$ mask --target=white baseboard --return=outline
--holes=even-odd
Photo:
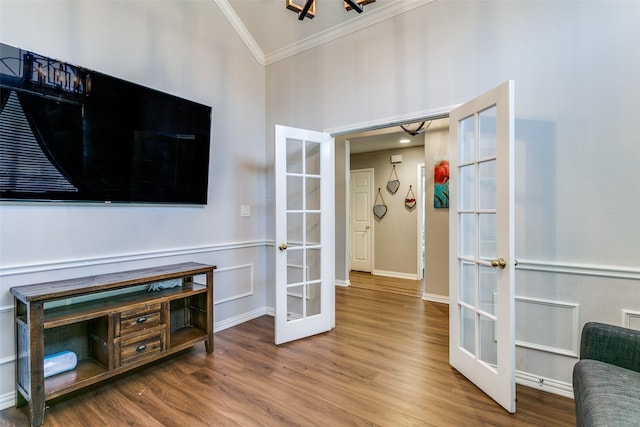
[[[7,393],[0,395],[0,410],[8,409],[9,408],[15,406],[16,402],[15,399],[16,395],[14,391]]]
[[[219,332],[223,330],[243,323],[265,315],[273,315],[274,309],[267,307],[263,307],[252,311],[218,322],[214,324],[214,333]]]
[[[398,278],[414,280],[418,280],[418,278],[417,274],[408,273],[402,272],[398,272],[379,270],[373,270],[372,273],[373,275],[377,275],[381,276]]]
[[[438,303],[449,304],[449,297],[447,296],[439,295],[437,294],[423,293],[422,299],[426,301],[429,301]]]
[[[520,371],[516,371],[516,383],[525,386],[537,389],[554,394],[573,399],[574,397],[572,384],[567,383],[548,378],[544,378]]]
[[[335,282],[335,286],[344,287],[349,287],[350,285],[350,281],[349,279],[345,280],[340,280],[336,279]]]

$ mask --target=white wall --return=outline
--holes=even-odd
[[[519,262],[516,289],[520,300],[517,314],[519,325],[534,325],[540,316],[554,320],[543,328],[517,330],[519,342],[517,365],[519,381],[535,385],[540,377],[548,389],[570,395],[571,368],[577,357],[570,351],[583,323],[590,320],[609,320],[621,324],[624,310],[640,311],[640,271],[638,265],[640,170],[636,165],[640,156],[640,122],[636,117],[637,95],[640,91],[639,2],[496,2],[437,1],[267,67],[267,167],[272,165],[273,127],[275,123],[320,130],[345,129],[350,125],[380,121],[420,111],[432,110],[464,102],[509,79],[516,81],[516,252]],[[313,84],[304,84],[307,77],[313,75]]]
[[[215,297],[219,303],[215,308],[216,330],[264,313],[266,309],[266,255],[268,251],[264,168],[265,160],[265,69],[254,59],[214,1],[18,1],[0,0],[0,41],[206,104],[213,106],[209,203],[203,207],[185,207],[1,203],[0,209],[0,408],[11,406],[14,398],[13,301],[9,291],[11,286],[126,269],[193,260],[217,265]],[[251,205],[251,217],[240,217],[240,204]]]

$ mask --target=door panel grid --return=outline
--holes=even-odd
[[[276,183],[276,272],[275,343],[279,344],[330,330],[335,324],[334,297],[332,293],[335,275],[334,261],[326,248],[332,248],[334,240],[333,207],[333,140],[329,134],[276,125],[275,179]]]
[[[321,249],[320,241],[321,227],[321,210],[320,149],[320,142],[306,141],[293,138],[286,138],[287,148],[287,243],[287,321],[295,321],[319,314],[321,310],[320,294],[317,290],[321,280]]]
[[[490,261],[496,257],[496,198],[495,105],[483,111],[468,117],[461,121],[460,128],[458,173],[460,177],[458,191],[461,196],[458,212],[459,240],[460,296],[460,339],[465,350],[474,358],[487,364],[488,369],[495,370],[496,353],[495,349],[496,341],[494,323],[497,319],[494,307],[495,284],[496,276],[491,273]]]
[[[509,411],[515,412],[515,337],[514,328],[513,201],[513,82],[506,83],[453,110],[449,119],[454,126],[451,133],[450,150],[452,165],[450,184],[452,193],[450,216],[451,249],[450,264],[450,364]]]

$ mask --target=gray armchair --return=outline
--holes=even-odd
[[[606,324],[592,322],[585,324],[582,333],[580,351],[580,359],[574,367],[573,380],[577,426],[581,427],[592,426],[640,426],[640,331]]]

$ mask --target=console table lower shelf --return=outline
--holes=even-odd
[[[16,406],[26,410],[31,426],[40,426],[44,420],[45,402],[107,379],[203,342],[208,354],[213,353],[213,273],[215,266],[196,263],[184,263],[10,288],[15,304],[16,346]],[[45,378],[45,357],[71,351],[77,360],[75,368]]]

